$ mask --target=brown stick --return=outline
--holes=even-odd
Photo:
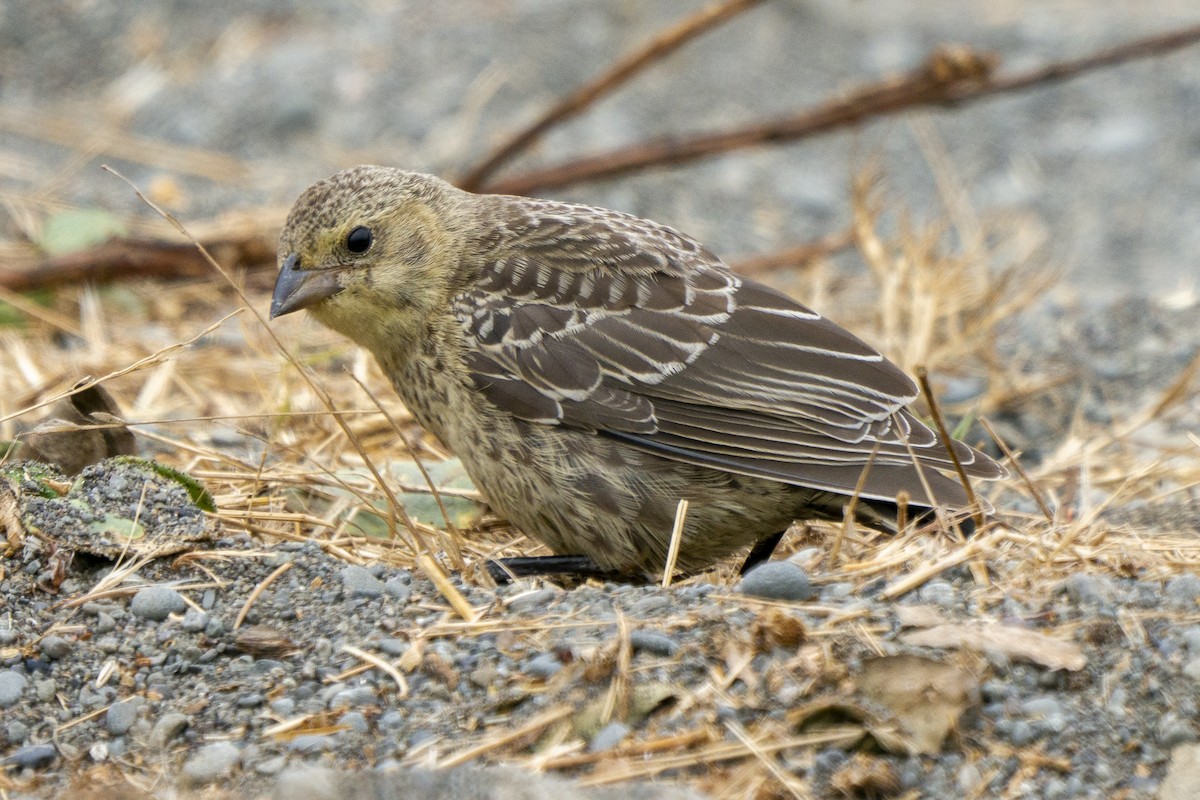
[[[753,276],[784,268],[794,267],[843,250],[854,244],[854,232],[848,229],[805,243],[770,253],[742,257],[729,262],[732,267],[742,275]]]
[[[1054,63],[1012,75],[993,77],[990,58],[960,49],[935,51],[925,66],[903,79],[868,86],[850,96],[792,116],[717,134],[658,137],[632,146],[517,175],[485,185],[487,192],[521,194],[588,181],[614,177],[650,167],[680,164],[746,147],[793,141],[875,117],[888,115],[923,106],[956,106],[1049,83],[1059,82],[1092,70],[1173,51],[1200,41],[1200,25],[1130,42],[1077,59]]]
[[[611,93],[647,67],[661,60],[695,38],[762,2],[762,0],[727,0],[697,12],[658,34],[636,51],[625,56],[605,71],[564,98],[527,127],[519,131],[498,147],[477,166],[468,171],[457,183],[463,190],[476,191],[502,166],[530,147],[555,125],[582,112],[602,97]]]
[[[192,245],[146,239],[122,239],[112,240],[94,248],[45,260],[29,269],[0,269],[0,288],[20,292],[85,281],[103,282],[129,277],[168,278],[202,277],[212,273],[202,254]],[[274,265],[276,245],[271,237],[263,235],[249,235],[245,237],[207,241],[204,245],[218,260],[230,269],[242,269],[264,265]]]

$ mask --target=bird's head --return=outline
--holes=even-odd
[[[281,235],[278,258],[280,267],[269,314],[273,318],[306,308],[322,323],[377,353],[405,346],[418,337],[432,315],[445,309],[451,290],[460,235],[454,228],[455,209],[471,196],[434,177],[385,167],[359,166],[337,174],[306,189],[293,206]]]

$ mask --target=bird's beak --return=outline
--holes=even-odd
[[[286,258],[282,265],[274,288],[270,312],[272,319],[316,304],[338,293],[343,288],[337,280],[339,271],[331,269],[311,270],[304,270],[297,268],[298,256],[293,253]]]

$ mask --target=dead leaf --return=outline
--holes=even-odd
[[[770,607],[755,620],[752,630],[753,638],[758,652],[768,652],[776,648],[795,650],[807,640],[807,630],[802,620],[785,609]]]
[[[251,625],[243,628],[239,631],[235,639],[235,647],[240,651],[261,658],[279,658],[298,650],[298,646],[283,632],[266,625]]]
[[[68,475],[76,475],[86,467],[112,456],[136,454],[137,448],[135,439],[120,417],[119,408],[107,390],[97,384],[62,399],[53,406],[48,418],[24,435],[20,458],[56,464]],[[91,382],[89,377],[75,384],[79,386]]]
[[[900,789],[900,781],[892,765],[881,758],[858,753],[853,756],[830,777],[830,787],[845,797],[858,798],[881,798],[897,794]]]
[[[0,530],[5,540],[7,553],[10,554],[20,549],[24,541],[25,529],[20,517],[19,504],[15,487],[5,478],[0,475]]]
[[[1073,642],[1055,638],[1033,630],[1007,625],[982,622],[942,624],[928,629],[908,632],[901,635],[900,640],[908,645],[942,648],[969,649],[982,652],[997,652],[1007,656],[1037,664],[1052,669],[1081,670],[1088,661],[1079,646]]]
[[[882,746],[893,752],[900,748],[910,754],[937,754],[965,710],[978,702],[978,679],[964,668],[916,655],[898,655],[874,658],[864,662],[862,673],[857,678],[858,687],[865,696],[887,709],[899,730],[871,729]]]
[[[910,606],[899,606],[895,608],[896,617],[901,627],[912,628],[926,628],[949,623],[949,620],[941,610],[935,606],[927,605],[914,605]]]

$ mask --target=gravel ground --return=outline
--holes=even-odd
[[[77,786],[97,782],[106,764],[135,773],[179,775],[181,785],[237,786],[247,793],[311,760],[351,767],[445,763],[499,731],[514,730],[548,711],[566,707],[589,754],[617,748],[627,739],[649,740],[701,732],[797,725],[793,709],[813,699],[849,703],[861,693],[848,690],[872,657],[913,652],[969,666],[972,688],[950,742],[936,757],[899,754],[852,756],[843,746],[782,749],[780,764],[825,797],[862,758],[894,784],[887,796],[1065,798],[1155,798],[1174,749],[1197,742],[1196,684],[1200,679],[1200,578],[1191,574],[1162,582],[1077,574],[1041,593],[982,597],[965,570],[950,571],[894,603],[879,599],[882,580],[857,593],[845,582],[811,585],[794,562],[775,562],[777,575],[751,576],[735,590],[698,582],[669,591],[620,584],[572,589],[521,584],[490,591],[454,581],[472,605],[487,611],[485,624],[462,626],[429,581],[397,568],[348,566],[311,544],[262,545],[235,536],[214,543],[220,554],[175,566],[163,559],[140,571],[144,588],[65,609],[60,605],[97,581],[103,568],[78,560],[57,597],[35,587],[40,561],[30,554],[5,561],[6,624],[0,628],[0,700],[8,777],[17,796],[59,796],[72,774]],[[902,643],[902,614],[917,609],[943,623],[989,621],[1023,633],[1045,631],[1076,643],[1087,660],[1082,670],[1053,669],[998,651],[967,657]],[[619,651],[622,640],[630,645],[632,686],[646,688],[649,707],[605,726],[587,726],[584,710],[607,694],[615,669],[603,656]],[[379,670],[357,673],[360,658],[343,650],[348,645],[404,667],[405,690]],[[285,564],[289,569],[257,597],[239,630],[234,623],[256,587]],[[529,741],[496,747],[489,759],[529,757]],[[702,770],[667,770],[660,781],[704,783]],[[284,733],[267,730],[299,717],[304,723]],[[785,600],[771,604],[755,603],[746,592]],[[800,623],[790,640],[782,618]],[[785,630],[773,640],[763,630]]]
[[[53,555],[29,545],[0,562],[0,790],[21,797],[83,796],[119,773],[133,776],[160,797],[173,785],[250,797],[281,780],[278,797],[583,797],[582,789],[466,769],[443,779],[419,772],[566,706],[571,723],[623,681],[665,703],[570,736],[551,722],[487,751],[484,763],[596,757],[645,741],[696,736],[689,752],[738,743],[740,730],[778,737],[815,735],[796,712],[817,699],[871,709],[862,683],[879,655],[929,655],[969,671],[967,699],[952,704],[954,731],[935,756],[812,744],[781,749],[777,764],[820,796],[1186,798],[1199,781],[1200,577],[1184,572],[1162,580],[1080,573],[1009,591],[979,588],[966,568],[953,568],[896,601],[880,597],[885,584],[836,583],[811,550],[793,559],[800,568],[757,592],[789,592],[787,602],[760,603],[734,587],[693,582],[676,588],[523,584],[492,591],[454,581],[486,622],[465,630],[425,578],[386,566],[351,567],[316,546],[224,535],[205,558],[154,561],[140,571],[137,591],[65,606],[100,581],[109,563],[76,555],[56,596],[39,589]],[[20,228],[36,193],[143,215],[127,188],[96,169],[110,161],[143,186],[165,180],[179,189],[168,204],[188,221],[240,206],[287,205],[306,184],[346,164],[372,160],[453,175],[507,131],[699,2],[595,3],[588,1],[405,3],[0,3],[0,192],[19,201],[0,225]],[[1194,49],[1043,90],[810,142],[557,193],[659,219],[697,235],[723,254],[771,251],[835,231],[847,224],[849,176],[876,153],[897,193],[918,217],[943,218],[928,154],[943,148],[970,203],[982,216],[1013,214],[1037,220],[1066,279],[1044,305],[1005,330],[1000,352],[1062,377],[1061,389],[997,418],[1003,434],[1036,464],[1072,437],[1107,428],[1152,403],[1200,348],[1196,311],[1200,142],[1193,117],[1200,93],[1200,51]],[[997,50],[1012,67],[1029,66],[1197,20],[1193,2],[878,2],[772,2],[685,50],[549,138],[524,164],[546,163],[658,133],[721,127],[810,105],[861,81],[918,64],[932,45],[949,40]],[[1076,670],[990,649],[982,654],[914,645],[907,638],[921,616],[944,623],[987,621],[1072,642],[1087,660]],[[230,155],[247,166],[239,175],[182,168],[180,153],[114,159],[110,129]],[[1146,427],[1129,449],[1151,448],[1199,429],[1200,405],[1192,395],[1172,417]],[[657,790],[713,788],[705,769],[674,768],[656,776]],[[345,644],[400,665],[407,697],[392,676],[370,669]],[[314,762],[338,768],[399,765],[400,776],[306,772]],[[1194,503],[1171,506],[1173,527],[1200,529]],[[584,742],[582,754],[538,751],[555,735]],[[66,134],[29,134],[43,114],[66,119]],[[235,628],[238,615],[262,581],[288,564]],[[988,565],[1001,577],[1019,576],[1027,565],[1012,558]],[[1127,509],[1153,530],[1166,517]],[[713,762],[724,781],[744,762]],[[655,759],[619,758],[630,771]]]

